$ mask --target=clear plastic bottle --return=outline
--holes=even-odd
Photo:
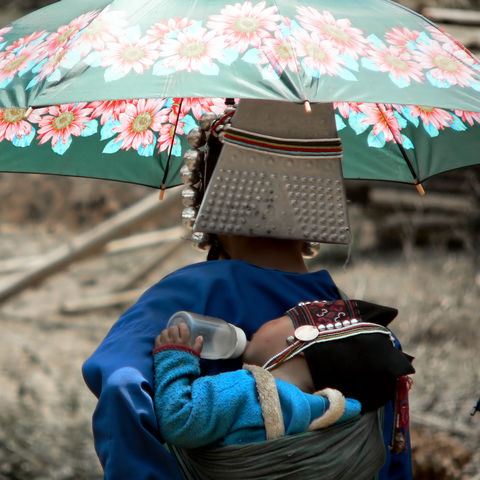
[[[247,342],[245,334],[243,330],[219,318],[207,316],[185,311],[179,311],[172,315],[167,324],[167,328],[182,323],[187,324],[191,333],[191,344],[200,334],[203,338],[203,347],[200,356],[206,359],[221,359],[236,358],[242,355],[246,347]]]

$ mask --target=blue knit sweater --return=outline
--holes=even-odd
[[[208,445],[216,446],[257,442],[266,439],[264,424],[254,378],[248,370],[239,370],[211,376],[200,377],[199,359],[193,353],[174,349],[157,352],[154,357],[155,406],[160,431],[167,442],[181,447],[194,448]],[[305,393],[290,383],[276,379],[285,428],[286,435],[305,432],[312,421],[325,413],[329,406],[329,401],[324,397]],[[339,422],[347,420],[359,414],[361,409],[360,402],[347,398],[345,411]]]

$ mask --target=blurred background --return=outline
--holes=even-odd
[[[0,286],[26,273],[41,257],[54,256],[62,249],[68,249],[116,223],[122,225],[118,233],[44,275],[0,303],[0,479],[82,480],[103,478],[93,447],[90,419],[96,402],[81,378],[81,363],[91,354],[120,314],[150,285],[180,266],[205,259],[185,241],[178,241],[181,206],[174,189],[166,193],[171,200],[143,217],[141,222],[122,223],[122,212],[156,192],[150,188],[105,181],[64,177],[0,173]],[[312,269],[328,268],[338,285],[352,297],[397,307],[401,313],[392,325],[406,352],[414,356],[417,371],[411,393],[411,428],[415,478],[419,480],[480,480],[480,414],[470,416],[474,404],[480,395],[479,271],[480,201],[480,168],[476,167],[444,174],[425,182],[426,197],[420,197],[412,186],[348,181],[347,192],[353,236],[351,248],[326,246],[309,262]],[[480,22],[473,21],[472,11],[479,18],[480,0],[407,0],[399,2],[428,16],[441,24],[477,55],[480,50]],[[46,0],[0,0],[0,28],[28,12],[54,2]],[[463,15],[454,22],[433,7],[463,10]]]

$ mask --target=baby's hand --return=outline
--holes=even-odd
[[[163,330],[155,339],[155,347],[156,347],[168,344],[182,345],[190,347],[198,354],[200,354],[203,346],[203,336],[198,336],[195,340],[193,345],[191,345],[191,340],[190,331],[188,327],[184,322],[179,324]]]

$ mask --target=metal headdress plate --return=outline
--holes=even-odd
[[[312,113],[307,115],[301,105],[285,102],[250,100],[241,100],[230,126],[225,129],[221,154],[201,205],[194,227],[194,231],[241,235],[257,237],[269,237],[302,240],[326,243],[349,243],[350,239],[341,164],[341,143],[337,136],[331,104],[314,104]]]

